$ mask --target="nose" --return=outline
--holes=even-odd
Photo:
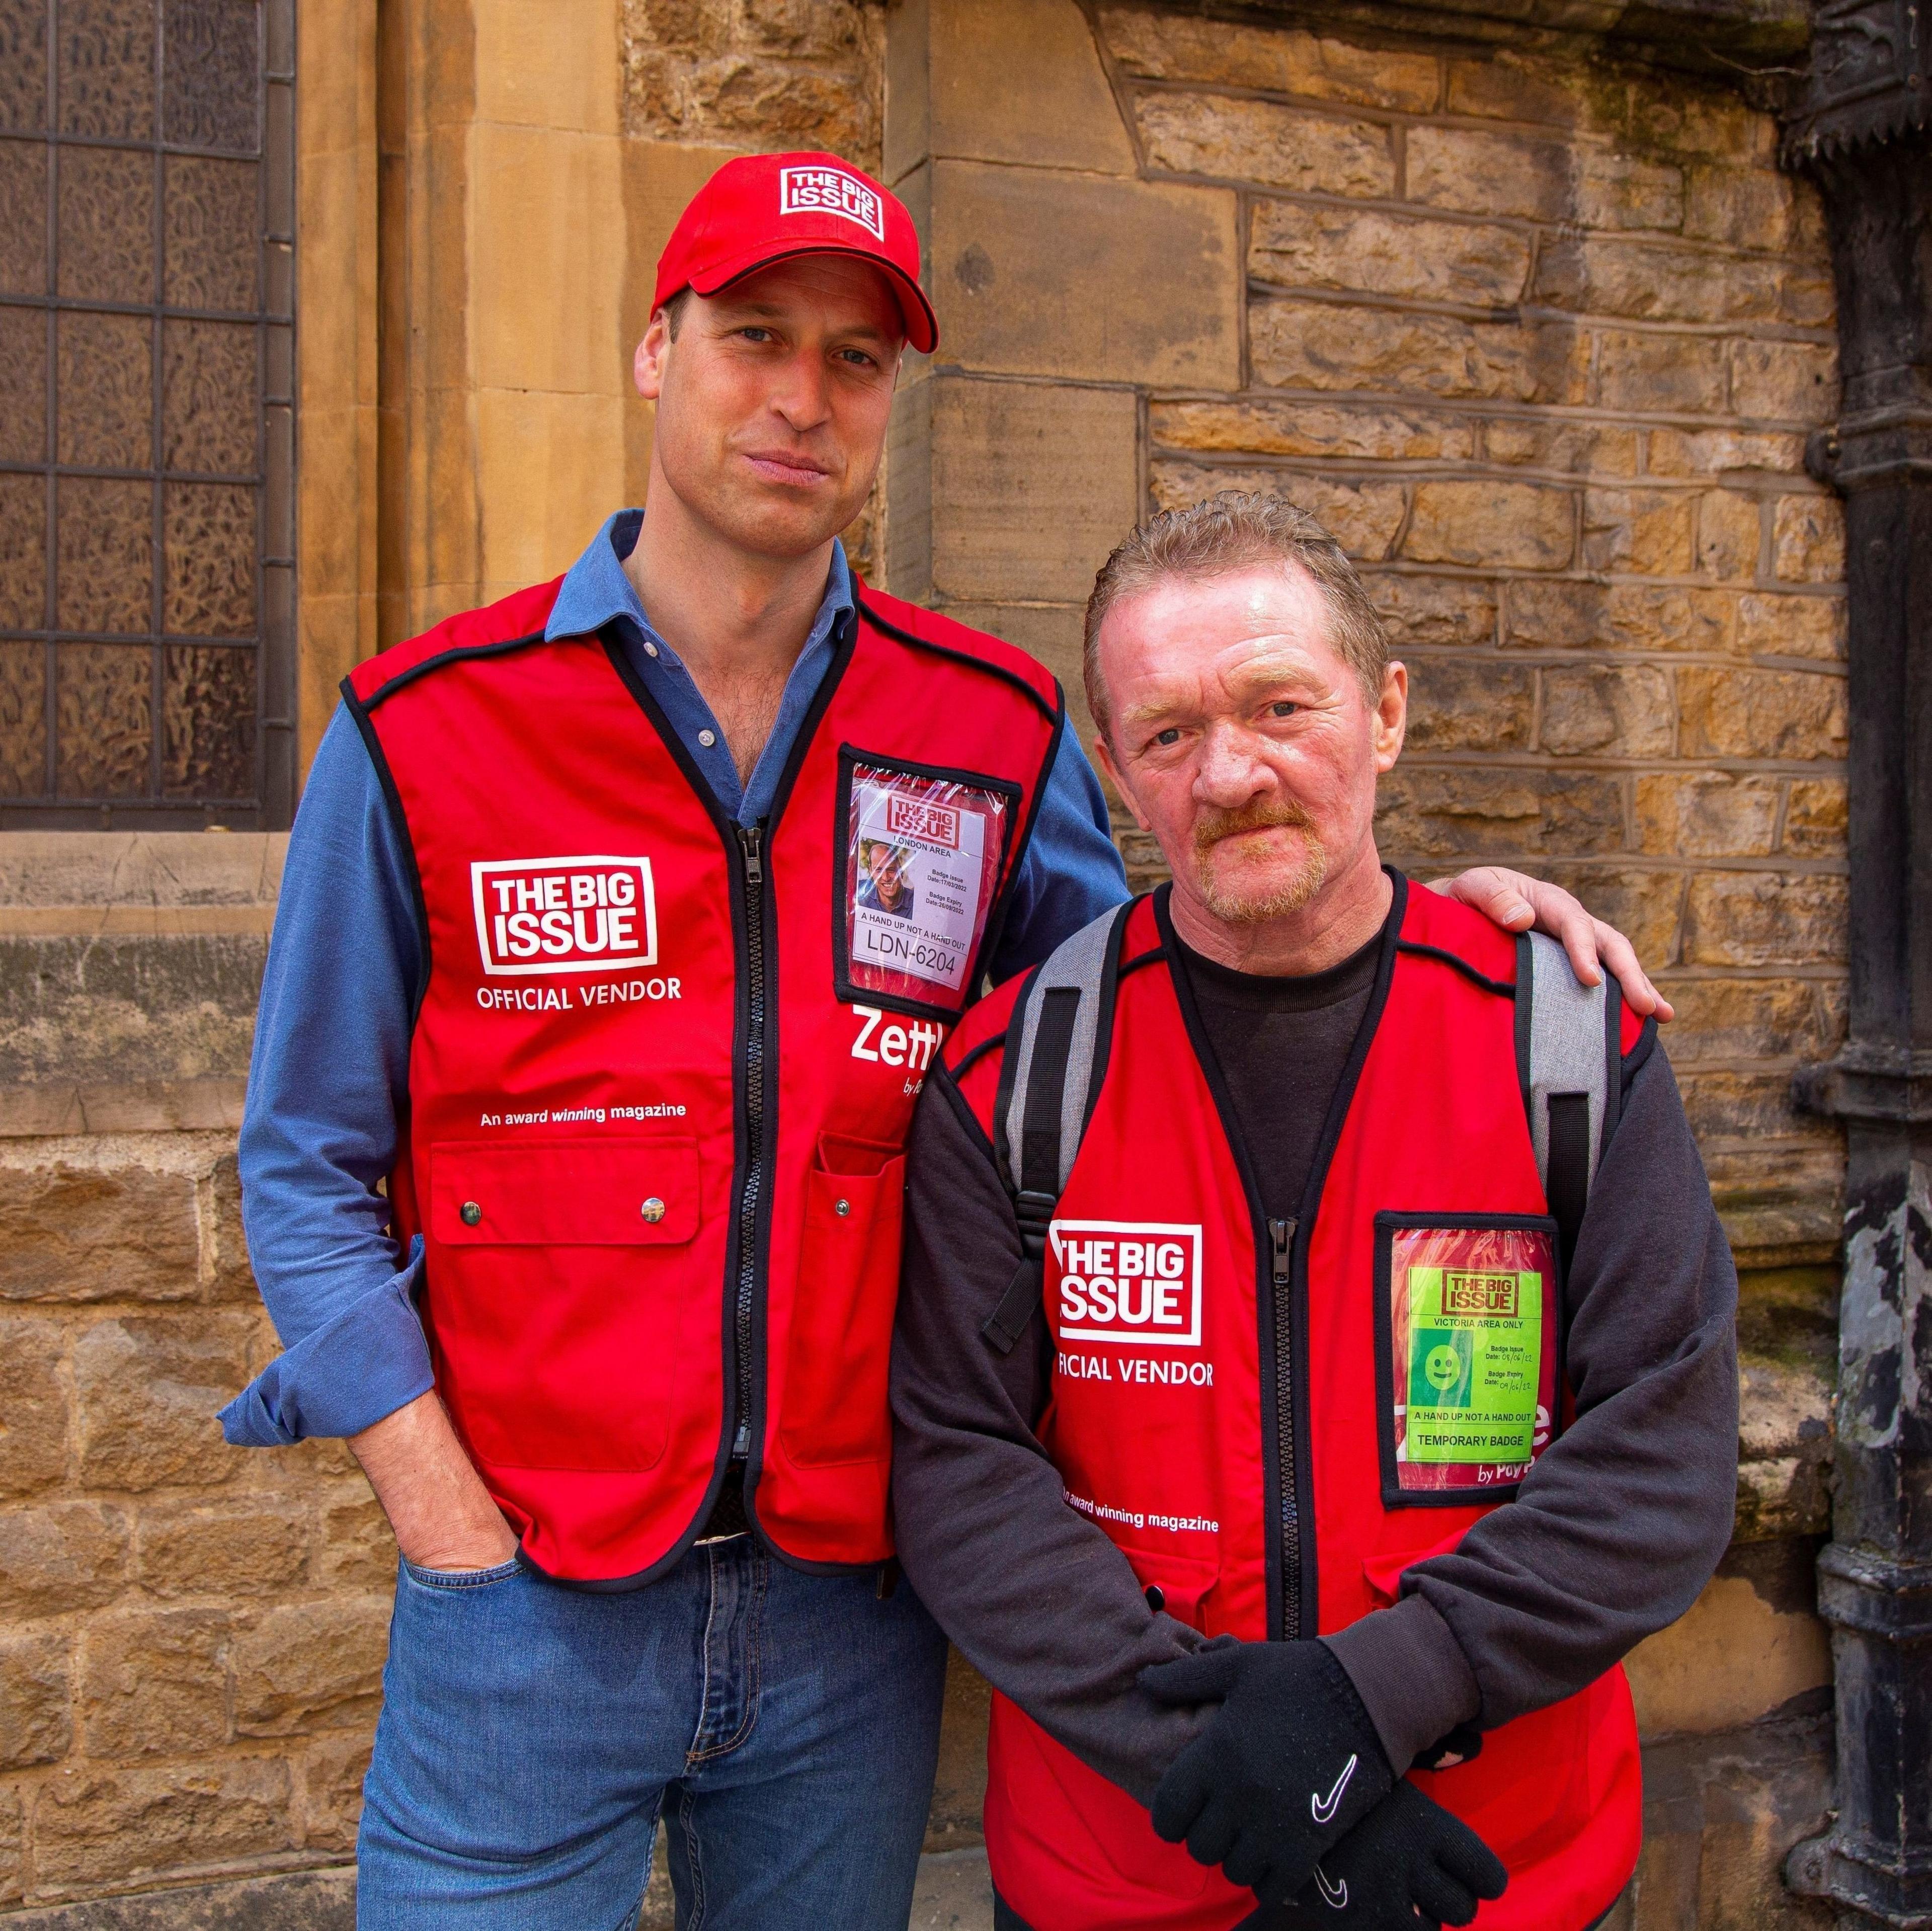
[[[1225,810],[1238,810],[1274,785],[1272,769],[1258,754],[1250,734],[1229,722],[1220,720],[1210,726],[1204,735],[1192,789],[1199,802]]]
[[[802,433],[823,424],[829,415],[829,387],[823,354],[815,344],[802,344],[788,359],[771,395],[772,406],[792,430]]]

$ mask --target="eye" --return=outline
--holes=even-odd
[[[1168,727],[1156,734],[1152,741],[1154,744],[1162,746],[1170,746],[1178,742],[1180,733],[1178,727]]]
[[[743,327],[736,331],[742,339],[761,344],[774,339],[771,330],[762,326],[753,325]]]
[[[851,367],[862,370],[870,370],[878,367],[876,359],[862,350],[848,349],[839,352],[842,358]]]
[[[1301,707],[1297,702],[1286,700],[1276,701],[1270,706],[1270,715],[1277,718],[1286,718],[1296,714]]]

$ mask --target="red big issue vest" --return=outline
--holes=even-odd
[[[1058,1347],[1052,1397],[1038,1430],[1076,1507],[1102,1527],[1170,1612],[1210,1636],[1280,1636],[1284,1630],[1276,1401],[1273,1247],[1247,1190],[1208,1074],[1189,994],[1162,958],[1165,910],[1144,900],[1128,914],[1112,1038],[1099,1096],[1055,1214],[1044,1299]],[[1435,1493],[1425,1507],[1395,1495],[1383,1423],[1395,1402],[1375,1305],[1387,1282],[1386,1235],[1376,1221],[1545,1216],[1513,1048],[1514,1003],[1456,967],[1500,982],[1514,979],[1514,940],[1476,913],[1400,880],[1376,988],[1343,1086],[1353,1078],[1313,1219],[1294,1240],[1289,1300],[1302,1636],[1336,1630],[1395,1601],[1405,1568],[1454,1546],[1495,1501]],[[1481,1834],[1510,1869],[1507,1894],[1478,1912],[1482,1931],[1581,1931],[1610,1906],[1634,1868],[1640,1839],[1640,1767],[1630,1696],[1620,1666],[1575,1696],[1488,1732],[1477,1758],[1414,1781]],[[999,1893],[1039,1931],[1226,1931],[1253,1909],[1253,1897],[1154,1836],[1147,1811],[996,1695],[984,1822]],[[1152,1255],[1165,1243],[1177,1258],[1144,1288],[1177,1334],[1198,1321],[1198,1345],[1120,1345],[1122,1334],[1071,1339],[1059,1276],[1097,1225]],[[1002,989],[956,1036],[949,1062],[1002,1030],[1013,995]],[[996,1052],[968,1070],[965,1094],[992,1138]]]
[[[414,855],[429,968],[410,1048],[407,1135],[391,1184],[398,1231],[426,1243],[421,1306],[440,1392],[466,1447],[534,1566],[562,1579],[642,1584],[678,1558],[709,1513],[735,1445],[745,1456],[747,1509],[771,1546],[806,1566],[874,1564],[889,1556],[887,1366],[900,1248],[904,1143],[925,1069],[983,972],[1059,737],[1064,709],[1054,680],[1017,649],[870,590],[846,625],[761,835],[729,823],[617,649],[596,637],[544,640],[555,583],[460,616],[360,666],[344,688]]]

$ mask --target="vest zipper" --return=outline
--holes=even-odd
[[[1280,1500],[1281,1637],[1285,1641],[1297,1641],[1301,1634],[1301,1564],[1294,1432],[1292,1252],[1298,1221],[1289,1219],[1268,1220],[1271,1248],[1272,1310],[1274,1336],[1274,1377],[1278,1482]]]
[[[741,1462],[748,1459],[752,1444],[753,1316],[757,1281],[757,1230],[763,1177],[765,1066],[766,1000],[762,824],[736,828],[744,865],[747,1020],[743,1059],[746,1114],[746,1174],[740,1200],[738,1234],[739,1269],[734,1324],[736,1415],[731,1459]]]

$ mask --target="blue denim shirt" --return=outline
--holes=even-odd
[[[326,730],[304,792],[289,849],[260,1005],[240,1146],[244,1229],[254,1273],[286,1351],[220,1412],[229,1441],[265,1446],[359,1432],[430,1389],[434,1380],[415,1303],[422,1258],[418,1240],[405,1255],[388,1234],[388,1204],[378,1189],[393,1166],[406,1106],[409,1048],[421,955],[405,853],[366,748],[348,715],[339,711]],[[854,603],[850,568],[836,544],[824,599],[784,691],[775,724],[748,783],[742,784],[723,733],[687,669],[650,622],[622,566],[640,529],[643,511],[627,509],[611,517],[566,576],[546,628],[549,636],[581,634],[611,624],[632,664],[727,814],[748,825],[766,815],[802,721],[832,659],[834,626]],[[1066,736],[1050,773],[992,970],[998,980],[1042,959],[1060,940],[1128,895],[1100,784],[1077,740]]]

